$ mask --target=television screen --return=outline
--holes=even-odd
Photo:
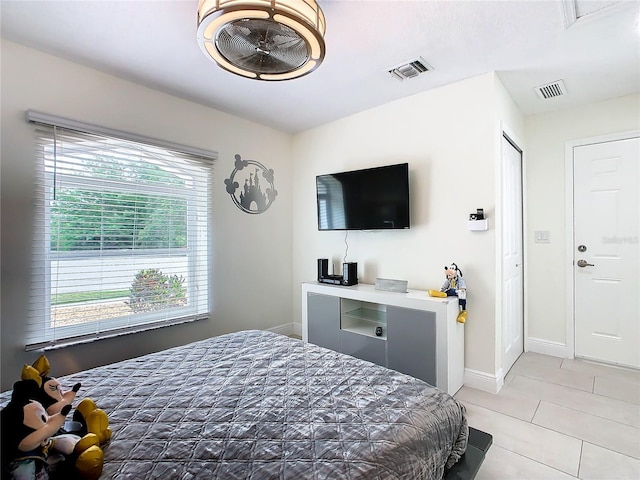
[[[316,176],[318,226],[318,230],[366,230],[389,229],[405,229],[410,228],[408,163]]]

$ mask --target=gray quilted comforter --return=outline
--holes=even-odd
[[[449,395],[417,379],[358,359],[270,332],[254,330],[225,335],[60,378],[63,386],[69,387],[79,381],[83,384],[78,398],[90,397],[109,414],[113,437],[105,447],[105,467],[101,479],[297,479],[380,479],[440,479],[465,451],[468,435],[464,407]],[[8,400],[6,392],[0,398],[2,405]]]

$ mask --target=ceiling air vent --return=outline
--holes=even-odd
[[[433,68],[425,62],[424,58],[418,57],[418,59],[412,61],[401,65],[396,67],[389,70],[389,73],[394,77],[402,81],[403,80],[413,78],[425,72],[433,70]]]
[[[566,95],[567,91],[563,81],[559,80],[554,82],[541,86],[535,88],[536,92],[540,98],[545,99]]]

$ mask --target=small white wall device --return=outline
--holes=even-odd
[[[484,211],[481,207],[475,211],[477,212],[469,214],[468,227],[469,231],[488,231],[488,222],[484,215]]]

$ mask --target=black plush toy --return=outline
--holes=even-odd
[[[65,417],[71,409],[70,405],[63,407],[60,413],[49,416],[42,405],[33,399],[38,395],[39,386],[34,380],[22,380],[14,384],[11,400],[7,406],[3,408],[0,414],[2,458],[2,478],[6,475],[13,480],[49,479],[48,457],[53,446],[52,436],[56,434],[65,422]]]
[[[63,480],[96,480],[100,477],[103,466],[103,452],[99,445],[110,438],[106,413],[96,407],[92,400],[86,398],[76,409],[76,414],[81,406],[83,412],[77,416],[84,422],[82,436],[68,433],[62,428],[80,386],[78,382],[71,391],[63,391],[59,382],[55,378],[49,377],[49,361],[42,355],[32,366],[24,365],[22,373],[22,380],[14,384],[11,401],[2,411],[1,423],[2,437],[2,478],[13,480],[45,480],[52,478]],[[87,422],[89,418],[98,424],[96,433],[87,432]]]
[[[39,401],[45,408],[50,415],[57,413],[66,405],[70,405],[75,398],[78,391],[81,387],[81,383],[76,383],[71,390],[63,391],[61,384],[58,380],[50,376],[50,364],[46,356],[42,355],[30,366],[24,364],[21,374],[21,380],[33,379],[40,385],[40,393],[35,399]]]
[[[76,397],[77,393],[81,387],[81,383],[76,383],[71,390],[65,390],[57,379],[50,376],[50,363],[45,355],[41,355],[31,366],[24,365],[21,374],[21,380],[34,379],[40,386],[39,394],[35,399],[41,403],[50,415],[57,413],[66,405],[70,405]],[[98,408],[93,400],[85,397],[77,406],[74,412],[73,419],[82,425],[78,433],[84,435],[88,433],[94,433],[97,437],[100,445],[110,440],[111,436],[107,414],[103,410]]]

